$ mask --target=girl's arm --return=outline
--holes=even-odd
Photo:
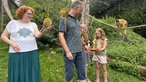
[[[109,41],[105,40],[102,48],[100,48],[101,51],[106,49],[108,42]]]
[[[96,48],[97,46],[95,40],[93,40],[93,48]]]
[[[83,36],[81,36],[81,41],[83,46],[87,45],[85,44]]]

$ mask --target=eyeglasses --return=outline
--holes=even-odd
[[[32,16],[34,15],[31,13],[26,13],[27,15]]]

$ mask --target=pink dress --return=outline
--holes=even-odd
[[[107,62],[106,49],[102,51],[93,52],[93,56],[92,60],[95,61],[96,61],[102,64],[106,64]],[[103,46],[101,44],[101,40],[99,38],[97,41],[97,48],[101,48]],[[107,41],[108,39],[107,38],[103,41]]]

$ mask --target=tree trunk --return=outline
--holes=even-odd
[[[8,1],[6,0],[2,0],[2,2],[7,14],[12,21],[13,17],[10,11],[9,4],[8,6]]]
[[[13,1],[18,7],[24,4],[25,0],[13,0]]]
[[[84,3],[84,8],[82,13],[81,20],[80,22],[84,24],[88,27],[88,24],[89,24],[89,16],[87,14],[89,14],[89,0],[83,0]],[[86,14],[87,13],[87,14]]]
[[[139,67],[141,76],[146,77],[146,67],[142,66],[137,66]]]

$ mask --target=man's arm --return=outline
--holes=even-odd
[[[73,58],[72,54],[69,49],[67,45],[64,37],[64,33],[63,32],[59,32],[59,39],[62,46],[66,53],[67,58],[70,60],[74,59]]]

